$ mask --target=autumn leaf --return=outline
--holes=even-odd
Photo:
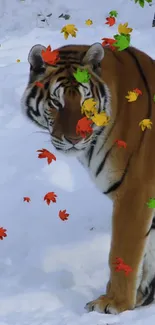
[[[119,24],[118,29],[119,34],[123,34],[127,35],[133,31],[133,29],[128,27],[128,23],[123,23],[125,24]]]
[[[120,51],[124,50],[129,47],[130,43],[130,35],[126,35],[124,34],[118,35],[119,34],[115,35],[114,36],[114,37],[116,41],[113,45],[115,47],[117,47],[117,50]]]
[[[152,124],[153,124],[150,119],[143,119],[139,124],[139,125],[141,128],[143,132],[147,127],[147,129],[151,129],[152,128]]]
[[[110,27],[114,25],[116,21],[115,17],[108,17],[106,18],[107,22],[104,24],[108,24]]]
[[[128,91],[128,95],[124,97],[128,99],[128,102],[132,102],[137,100],[138,96],[138,93],[134,91]]]
[[[118,12],[115,10],[113,10],[109,12],[109,16],[111,17],[115,17],[115,19],[118,15]]]
[[[136,88],[132,90],[138,94],[138,95],[142,95],[142,91],[140,89]]]
[[[51,47],[50,45],[45,49],[47,50],[42,50],[41,55],[42,53],[42,58],[44,62],[49,64],[50,65],[55,65],[60,59],[59,54],[59,52],[60,51],[56,50],[51,51]]]
[[[85,24],[89,26],[93,24],[93,21],[90,19],[89,19],[85,21]]]
[[[151,198],[150,197],[149,202],[145,203],[149,206],[147,207],[154,209],[155,207],[155,198]]]
[[[78,30],[75,26],[74,24],[69,24],[65,26],[61,29],[61,33],[64,33],[64,38],[67,39],[68,39],[69,35],[73,36],[71,37],[76,37],[76,33]]]
[[[126,276],[131,272],[133,271],[131,267],[129,265],[125,264],[122,258],[117,257],[116,260],[116,262],[112,264],[116,265],[115,267],[115,271],[118,272],[123,270],[124,271]]]
[[[106,112],[102,111],[104,112],[99,113],[95,113],[94,116],[91,117],[91,120],[98,126],[104,126],[108,125],[109,121],[110,121],[110,117],[108,116],[107,116]]]
[[[28,197],[24,197],[23,200],[23,201],[30,202],[32,200]]]
[[[85,83],[89,82],[91,75],[89,74],[87,69],[82,70],[81,71],[78,67],[77,70],[74,74],[73,72],[74,77],[77,81],[81,83]]]
[[[3,240],[4,237],[7,237],[6,231],[8,231],[2,227],[0,227],[0,240]]]
[[[117,42],[115,39],[107,38],[102,38],[103,42],[102,43],[103,48],[105,46],[107,46],[113,51],[117,49],[112,45]]]
[[[115,142],[120,149],[121,147],[126,148],[127,147],[127,143],[125,141],[121,140],[115,140]]]
[[[36,81],[35,84],[37,87],[44,88],[44,84],[38,81]]]
[[[89,98],[87,99],[86,99],[82,105],[81,109],[81,113],[86,115],[87,118],[89,118],[95,114],[96,112],[97,114],[97,109],[96,107],[97,103],[93,98]]]
[[[81,136],[81,137],[85,138],[87,135],[92,133],[93,131],[92,127],[90,126],[94,123],[90,120],[86,118],[88,117],[83,117],[85,118],[80,119],[77,124],[76,129],[76,134],[80,134]]]
[[[17,59],[16,62],[19,63],[20,61],[20,59]]]
[[[66,209],[64,210],[60,211],[62,210],[59,211],[59,216],[62,221],[68,220],[68,218],[69,214],[67,212],[66,214]]]
[[[43,158],[47,158],[47,161],[49,165],[52,161],[52,160],[56,161],[56,159],[55,155],[50,152],[49,151],[45,149],[40,149],[42,150],[38,150],[36,151],[41,153],[38,154],[38,158],[42,158],[41,159]]]
[[[48,205],[52,202],[51,201],[54,203],[56,203],[56,199],[57,195],[53,192],[48,192],[44,197],[44,202],[45,200]]]

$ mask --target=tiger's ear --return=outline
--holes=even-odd
[[[45,67],[44,60],[43,62],[42,56],[41,54],[42,50],[46,50],[46,47],[45,47],[40,44],[36,44],[38,45],[34,45],[31,49],[28,56],[28,61],[30,65],[32,70],[37,71],[39,72],[41,69]]]
[[[83,59],[83,63],[86,64],[96,65],[100,64],[100,63],[102,60],[104,56],[104,50],[101,44],[101,43],[96,42],[98,43],[94,43],[88,50],[85,55]]]

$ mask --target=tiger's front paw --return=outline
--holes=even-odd
[[[129,304],[124,301],[122,302],[118,302],[114,299],[110,298],[107,297],[109,296],[103,295],[98,298],[98,299],[91,301],[86,304],[85,308],[88,312],[95,311],[102,313],[111,314],[118,314],[126,310],[130,310],[133,309]]]

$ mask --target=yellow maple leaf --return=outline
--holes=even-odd
[[[128,99],[128,102],[132,102],[137,100],[138,96],[138,93],[137,93],[133,91],[128,91],[128,95],[124,97]]]
[[[81,108],[81,113],[86,115],[87,118],[89,118],[95,114],[96,112],[97,114],[97,107],[96,109],[97,102],[92,98],[88,98],[90,99],[86,99],[83,104]]]
[[[64,38],[67,39],[70,34],[72,37],[76,37],[76,33],[78,30],[75,26],[74,24],[67,24],[69,25],[65,25],[61,30],[61,33],[64,33]]]
[[[90,26],[91,24],[92,26],[93,22],[91,19],[89,19],[85,21],[85,24]]]
[[[125,24],[119,24],[118,27],[118,32],[121,34],[126,34],[126,35],[132,32],[133,29],[128,27],[128,23],[123,23]]]
[[[17,59],[16,62],[19,63],[20,61],[20,59]]]
[[[110,120],[110,118],[111,117],[107,116],[106,112],[103,111],[103,112],[95,114],[92,118],[91,116],[91,120],[98,126],[104,126],[108,125],[108,124]]]
[[[143,119],[139,124],[139,125],[141,128],[143,132],[146,128],[151,129],[153,123],[152,123],[150,119]]]

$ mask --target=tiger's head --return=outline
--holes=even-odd
[[[92,125],[93,133],[84,138],[76,134],[76,127],[78,120],[85,116],[81,114],[81,107],[84,101],[89,98],[93,98],[98,103],[97,108],[98,112],[107,111],[109,103],[109,92],[107,87],[101,78],[101,65],[104,54],[104,49],[100,43],[96,43],[91,46],[83,45],[71,45],[58,48],[60,60],[54,65],[50,65],[45,63],[42,58],[42,50],[46,50],[46,48],[40,44],[33,46],[28,55],[28,61],[30,65],[30,74],[28,84],[22,98],[22,107],[24,111],[29,118],[40,126],[48,129],[50,133],[52,143],[56,149],[68,154],[69,153],[77,155],[91,144],[95,136],[102,129],[94,124]],[[91,77],[87,83],[83,83],[77,82],[73,74],[78,69],[87,69]],[[40,87],[35,83],[40,81]]]

